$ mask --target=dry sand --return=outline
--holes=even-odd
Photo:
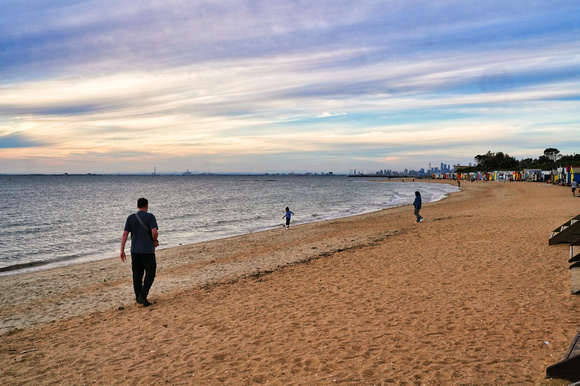
[[[158,274],[149,298],[155,305],[144,309],[133,302],[129,264],[116,259],[0,278],[0,384],[258,384],[567,384],[559,380],[545,380],[545,367],[561,360],[580,325],[580,297],[571,295],[567,245],[547,246],[551,230],[580,213],[580,198],[573,198],[569,188],[534,183],[462,182],[462,191],[440,202],[423,205],[424,222],[415,224],[411,205],[370,214],[264,232],[158,251]]]

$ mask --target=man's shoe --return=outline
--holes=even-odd
[[[136,300],[137,302],[145,307],[147,307],[151,305],[152,303],[149,302],[146,297],[139,296]]]

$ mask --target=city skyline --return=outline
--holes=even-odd
[[[380,169],[377,171],[365,171],[354,169],[350,169],[349,174],[352,175],[387,175],[394,176],[398,175],[405,176],[425,176],[429,175],[433,173],[450,173],[454,171],[457,166],[468,166],[466,165],[461,165],[457,164],[453,165],[442,162],[437,166],[433,166],[430,162],[426,168],[421,168],[417,170],[411,168],[405,168],[401,170],[384,169]],[[468,164],[471,166],[471,163]]]
[[[343,0],[253,2],[168,0],[162,3],[151,0],[134,3],[97,0],[83,2],[30,0],[24,8],[19,1],[4,1],[0,28],[0,173],[141,173],[153,170],[225,172],[304,172],[321,169],[345,174],[356,165],[359,170],[419,169],[440,158],[467,165],[476,154],[501,151],[519,159],[540,156],[545,148],[553,147],[568,155],[576,152],[580,141],[580,31],[580,3],[573,1],[430,1],[400,0],[355,2]]]
[[[209,175],[213,174],[232,175],[282,175],[318,175],[322,176],[327,175],[383,175],[387,174],[394,175],[428,175],[429,173],[452,172],[458,166],[467,166],[472,167],[472,162],[467,165],[453,164],[449,164],[441,162],[438,166],[431,166],[430,162],[427,168],[421,168],[417,170],[404,167],[400,169],[382,169],[370,171],[371,170],[364,171],[350,168],[348,172],[332,171],[334,170],[316,171],[312,170],[296,172],[292,171],[282,172],[269,172],[265,171],[245,172],[212,172],[196,170],[191,171],[187,168],[185,171],[173,170],[158,171],[155,165],[152,172],[146,172],[148,171],[129,173],[118,172],[108,173],[99,173],[85,172],[81,171],[74,173],[62,172],[64,173],[12,173],[0,172],[0,176],[40,174],[47,175],[182,175],[186,176],[191,175]]]

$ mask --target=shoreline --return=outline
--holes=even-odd
[[[23,272],[12,272],[0,277],[0,303],[3,307],[0,311],[0,336],[14,329],[26,328],[88,313],[130,304],[133,300],[132,291],[126,291],[118,296],[112,291],[120,286],[132,286],[130,258],[127,263],[120,263],[119,257],[108,257],[104,259]],[[224,246],[230,242],[241,243],[255,239],[265,242],[270,240],[270,234],[280,232],[280,227],[264,230],[157,250],[158,271],[152,291],[152,295],[159,292],[163,294],[184,289],[188,286],[202,286],[225,283],[245,277],[267,273],[291,264],[295,264],[351,247],[359,247],[365,244],[364,240],[354,239],[314,249],[305,253],[304,257],[294,258],[281,257],[283,251],[272,249],[273,256],[265,256],[260,260],[250,258],[240,259],[233,259],[231,255],[235,253]],[[291,227],[292,232],[303,227],[317,227],[317,225],[363,220],[365,216],[371,216],[388,211],[398,211],[411,205],[405,204],[366,213],[299,224]],[[197,278],[183,279],[173,278],[169,280],[163,277],[163,271],[170,270],[173,277],[181,266],[193,265],[194,269],[201,269],[201,274]],[[54,298],[61,296],[67,298],[68,302],[58,302],[47,306],[33,305],[43,303],[45,298]],[[453,192],[432,203],[444,201],[452,195],[461,192]],[[90,289],[81,294],[80,289],[88,284]],[[69,302],[80,305],[73,309],[68,306]],[[212,266],[215,262],[223,267],[219,270]],[[26,304],[27,308],[17,307],[18,303]],[[36,313],[23,312],[34,308]],[[102,297],[100,302],[95,301],[95,297]],[[450,183],[433,180],[432,183]],[[178,256],[173,261],[169,256]],[[36,285],[37,281],[47,284]],[[94,309],[95,303],[100,306]],[[11,314],[12,309],[17,316]],[[219,250],[226,250],[225,254]],[[64,281],[59,279],[65,277]]]
[[[461,191],[423,207],[424,222],[416,225],[409,205],[338,219],[261,232],[158,251],[158,274],[149,298],[155,304],[147,309],[136,306],[132,295],[130,266],[115,259],[46,271],[3,277],[0,281],[0,316],[5,355],[0,360],[7,383],[50,383],[68,380],[75,383],[96,383],[106,381],[192,383],[331,383],[335,380],[353,383],[401,382],[562,384],[544,380],[545,367],[560,360],[580,324],[580,299],[570,295],[566,245],[548,246],[550,230],[578,214],[578,203],[566,188],[522,182],[512,183],[463,183]]]
[[[13,275],[25,274],[37,272],[45,270],[56,269],[68,266],[74,266],[82,264],[111,259],[111,257],[102,257],[104,254],[93,254],[88,256],[69,258],[64,258],[48,262],[40,261],[35,261],[17,264],[0,268],[0,278]],[[238,233],[233,231],[229,234],[225,234],[216,238],[209,238],[192,242],[187,244],[171,245],[157,249],[159,251],[188,245],[214,241],[277,229],[277,227],[267,226],[268,227],[254,229],[247,232]],[[401,206],[410,205],[408,204],[394,204],[391,206],[379,209],[363,210],[359,213],[349,214],[338,214],[310,221],[298,222],[294,226],[340,219],[395,208]],[[405,178],[399,179],[386,179],[376,178],[368,181],[379,182],[405,182]],[[441,180],[422,180],[412,181],[416,183],[444,183],[448,185],[455,185]],[[434,200],[428,202],[436,202],[444,199],[449,195],[457,192],[446,193]]]

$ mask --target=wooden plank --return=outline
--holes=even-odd
[[[580,356],[580,330],[579,330],[572,342],[565,356],[564,355],[564,359],[567,359],[576,356]]]
[[[577,382],[580,381],[580,356],[577,356],[567,359],[550,366],[546,369],[546,373],[548,378],[553,378],[562,379],[573,382]]]
[[[580,261],[580,238],[574,242],[573,241],[570,245],[570,257],[569,262],[572,263],[578,261]]]
[[[580,239],[580,214],[564,224],[557,228],[553,231],[549,240],[549,245],[552,245],[562,243],[572,243]]]
[[[571,294],[576,295],[576,294],[580,294],[580,262],[577,262],[575,268],[574,266],[570,268],[571,276]]]
[[[580,330],[579,330],[562,361],[548,367],[546,371],[547,377],[552,378],[564,379],[572,382],[576,382],[580,381]]]

